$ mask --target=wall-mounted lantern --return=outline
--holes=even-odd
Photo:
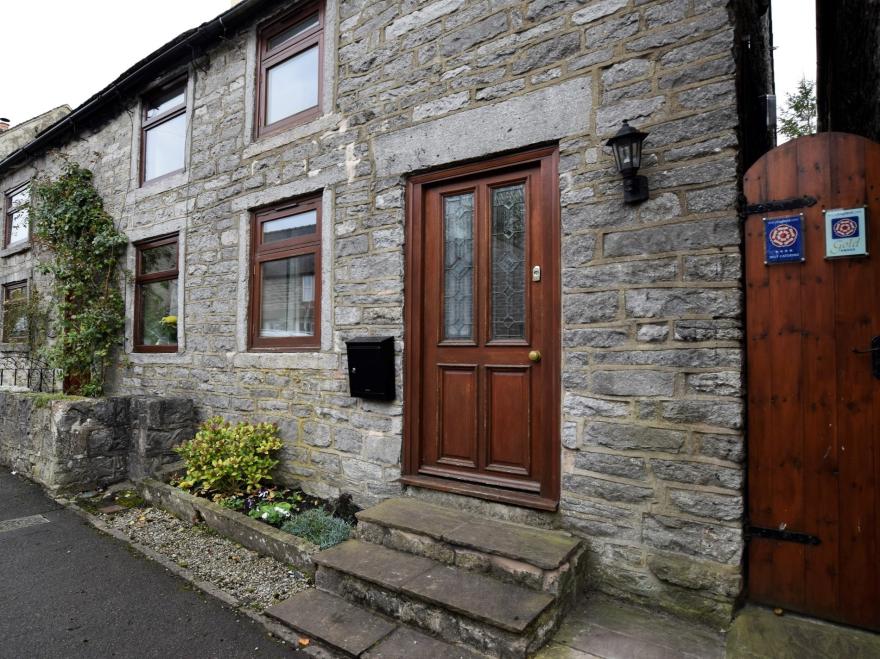
[[[630,204],[641,202],[650,198],[647,177],[636,175],[641,165],[642,145],[648,134],[640,131],[630,126],[627,121],[623,122],[623,127],[605,144],[612,148],[618,170],[623,177],[624,187],[624,202]]]

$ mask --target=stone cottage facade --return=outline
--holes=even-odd
[[[162,267],[176,283],[158,288],[166,329],[163,351],[143,351],[144,333],[135,324],[137,276],[126,285],[128,319],[123,353],[110,379],[109,392],[192,398],[200,415],[277,422],[285,442],[280,476],[319,496],[350,492],[362,506],[400,493],[409,422],[408,316],[420,303],[410,290],[412,227],[423,225],[407,187],[419,175],[537,149],[551,162],[550,203],[558,214],[559,234],[545,237],[559,260],[544,264],[545,282],[558,281],[556,332],[541,348],[559,367],[547,411],[556,438],[557,510],[512,504],[499,497],[445,493],[412,485],[408,493],[533,524],[564,528],[588,540],[593,584],[601,590],[713,622],[728,619],[742,586],[744,472],[741,231],[738,216],[739,177],[745,166],[741,103],[745,35],[759,48],[762,16],[724,0],[325,0],[317,4],[248,0],[152,54],[28,146],[0,162],[5,221],[12,194],[36,175],[57,171],[59,151],[93,170],[107,209],[130,239],[126,268],[139,274],[138,245],[156,238],[176,238],[176,262]],[[287,348],[254,346],[253,301],[257,241],[260,214],[294,202],[305,202],[317,220],[310,243],[313,270],[301,278],[297,310],[308,301],[314,324],[299,332],[315,339]],[[264,112],[266,27],[303,8],[321,12],[317,54],[321,74],[313,110],[274,127]],[[350,396],[345,340],[366,336],[394,336],[397,372],[395,401],[374,401]],[[626,120],[648,133],[642,170],[652,189],[648,202],[624,205],[621,180],[605,142]],[[167,101],[183,132],[182,168],[144,182],[145,141],[153,109],[163,118]],[[36,248],[22,240],[0,250],[0,285],[45,286],[34,266]],[[285,304],[277,287],[265,295],[262,312]],[[409,384],[422,376],[411,368]],[[9,341],[0,350],[20,350]]]

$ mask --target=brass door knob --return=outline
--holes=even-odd
[[[534,351],[530,351],[528,356],[531,361],[536,363],[540,362],[542,357],[540,352],[536,350],[532,350]]]

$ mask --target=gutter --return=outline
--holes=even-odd
[[[41,133],[34,139],[0,161],[0,174],[11,168],[21,165],[44,152],[47,148],[69,133],[76,133],[77,124],[82,125],[100,111],[112,100],[120,99],[147,79],[152,79],[162,67],[179,59],[181,51],[185,49],[191,54],[196,46],[205,44],[224,34],[248,18],[250,14],[265,4],[269,4],[269,0],[241,0],[238,4],[211,20],[193,29],[183,33],[130,68],[108,86],[87,100],[77,108]]]

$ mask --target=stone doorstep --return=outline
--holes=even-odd
[[[581,544],[580,540],[564,532],[544,530],[490,519],[410,498],[391,498],[357,514],[359,521],[426,536],[454,546],[462,547],[486,554],[499,556],[531,565],[542,570],[556,570],[569,560]]]
[[[315,563],[324,568],[365,581],[408,598],[420,600],[433,606],[514,634],[523,635],[555,600],[550,595],[456,568],[438,564],[431,560],[355,540],[350,540],[314,556]]]
[[[352,604],[337,595],[311,589],[296,594],[287,600],[267,609],[265,614],[333,649],[354,657],[362,656],[368,659],[393,659],[424,657],[440,657],[451,659],[479,659],[480,655],[429,636],[409,627],[399,625],[383,617]]]
[[[355,531],[357,537],[361,540],[419,556],[474,572],[487,573],[499,579],[558,596],[576,589],[576,581],[579,576],[577,570],[585,550],[582,545],[559,567],[553,570],[545,570],[528,563],[495,554],[489,554],[471,549],[453,546],[429,536],[384,526],[360,520]]]

